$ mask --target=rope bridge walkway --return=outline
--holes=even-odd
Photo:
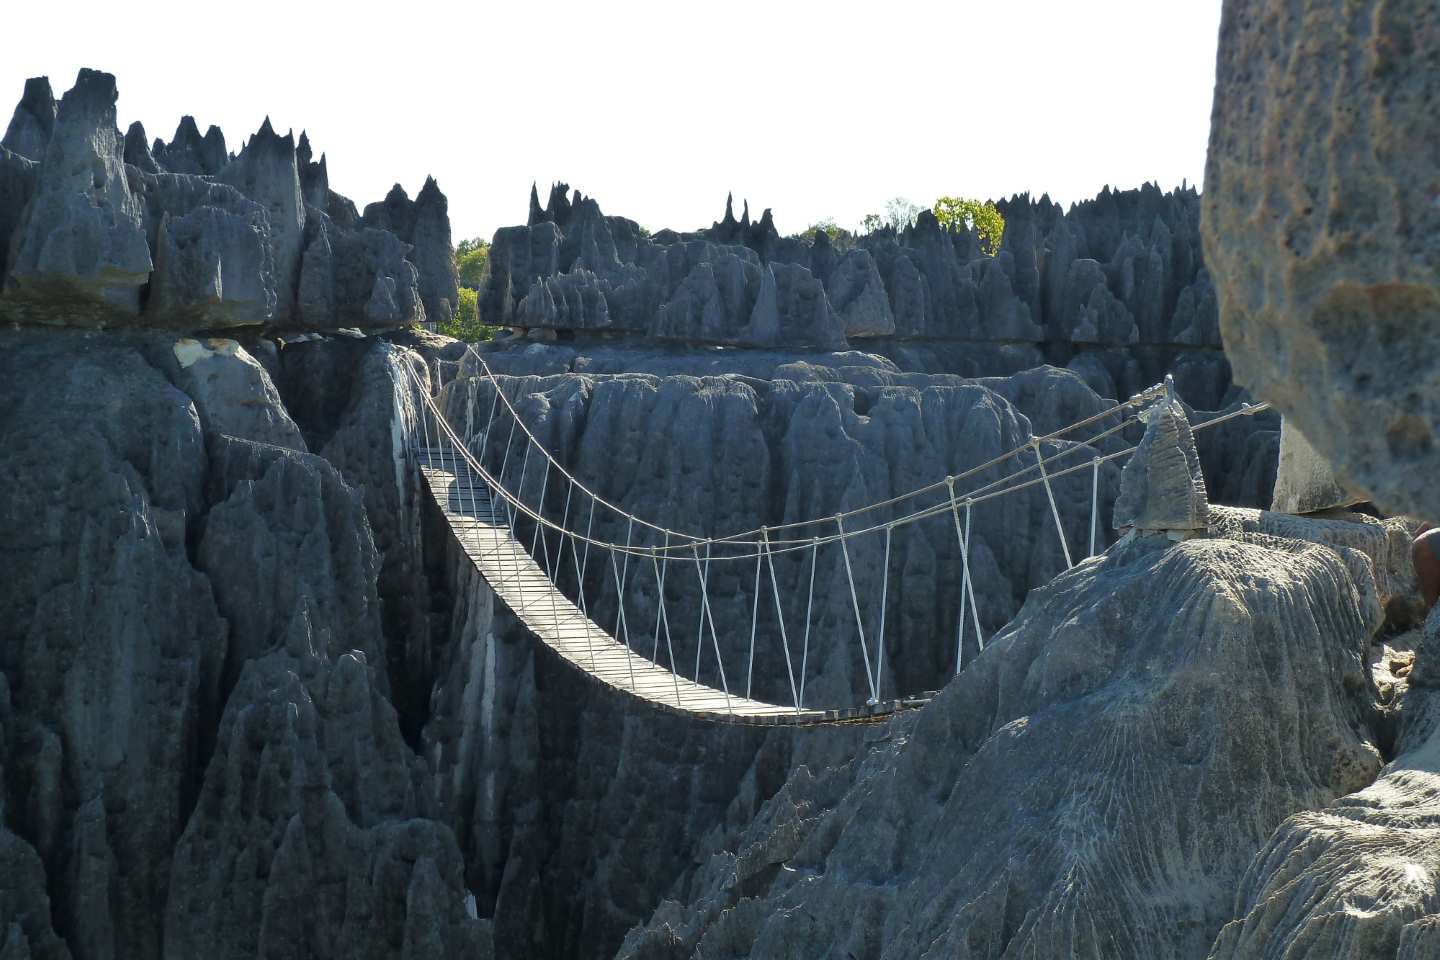
[[[1056,463],[1138,423],[1142,407],[1174,394],[1169,380],[1096,415],[1040,437],[977,466],[891,498],[837,514],[714,537],[668,529],[607,502],[565,469],[527,427],[483,356],[468,350],[494,391],[484,428],[455,430],[418,374],[406,364],[422,407],[410,450],[419,473],[460,546],[499,599],[552,651],[599,682],[663,709],[716,721],[755,724],[817,724],[872,719],[928,702],[931,694],[881,700],[886,650],[885,616],[892,535],[896,529],[934,518],[953,527],[961,561],[955,672],[961,671],[965,636],[971,628],[979,651],[985,648],[970,567],[971,519],[976,505],[1036,486],[1044,487],[1067,568],[1074,563],[1052,486],[1053,480],[1087,470],[1092,473],[1088,555],[1095,555],[1099,530],[1101,465],[1132,454],[1133,446],[1066,466]],[[826,709],[805,706],[805,688],[812,635],[816,571],[820,550],[839,549],[870,697],[863,704]],[[747,657],[742,668],[727,673],[711,599],[712,567],[741,562],[752,588]],[[780,705],[751,698],[762,601],[773,605],[776,640],[783,650],[790,703]],[[849,544],[865,536],[884,540],[877,623],[867,632]],[[678,664],[673,646],[682,625],[670,620],[665,587],[678,577],[696,590],[699,612],[694,665]],[[807,571],[804,622],[789,624],[774,558],[796,553]],[[625,603],[627,581],[648,574],[657,586],[655,609],[643,612],[643,625]],[[591,618],[599,597],[586,593],[597,566],[602,589],[614,588],[614,618],[608,630]],[[967,481],[1028,454],[1031,462],[994,481],[967,489]],[[1041,445],[1086,428],[1098,428],[1086,439],[1045,457]],[[595,537],[596,513],[625,527],[624,543]],[[1268,409],[1269,404],[1248,404],[1193,427],[1198,430]],[[702,653],[712,654],[719,687],[699,683]],[[535,503],[525,502],[526,477],[542,476]],[[546,514],[547,504],[562,503],[558,520]],[[1119,421],[1101,430],[1096,425],[1116,416]],[[561,586],[571,579],[574,598]],[[531,527],[527,544],[521,521]],[[489,441],[506,436],[503,448]]]

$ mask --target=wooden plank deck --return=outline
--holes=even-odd
[[[487,487],[451,449],[427,448],[416,451],[420,474],[460,545],[497,596],[536,637],[559,656],[595,680],[667,711],[684,713],[716,722],[805,725],[882,719],[897,710],[916,707],[928,701],[928,697],[885,702],[846,709],[804,709],[752,700],[688,680],[632,651],[583,614],[551,581],[523,545],[512,538],[502,510],[492,505]]]

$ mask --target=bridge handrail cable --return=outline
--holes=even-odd
[[[1118,459],[1134,451],[1134,445],[1085,461],[1014,485],[1013,480],[1129,426],[1135,417],[1048,457],[1038,458],[1036,463],[961,495],[946,496],[945,500],[890,520],[847,530],[837,522],[837,532],[805,539],[769,540],[768,531],[811,524],[832,523],[879,507],[892,505],[941,488],[952,489],[954,482],[995,465],[1087,423],[1092,423],[1137,399],[1033,440],[984,464],[885,501],[822,518],[756,529],[764,540],[742,541],[738,536],[703,538],[655,525],[603,499],[562,468],[520,420],[490,372],[491,381],[527,439],[569,483],[623,519],[673,537],[683,537],[688,543],[642,547],[603,540],[573,531],[549,519],[514,494],[474,456],[439,409],[433,397],[412,371],[415,384],[436,422],[461,457],[514,510],[539,525],[580,542],[627,556],[672,560],[683,558],[693,545],[748,547],[750,552],[713,555],[712,560],[756,560],[765,556],[799,551],[890,530],[949,511],[955,504],[972,506]],[[1191,429],[1198,431],[1270,409],[1269,402],[1249,404],[1196,425]],[[1153,388],[1136,396],[1153,396]]]

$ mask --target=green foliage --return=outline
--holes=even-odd
[[[494,336],[495,328],[481,324],[479,320],[477,291],[468,287],[460,287],[459,297],[453,318],[448,322],[439,322],[438,332],[447,336],[470,342],[476,342],[488,340]]]
[[[459,279],[462,286],[478,287],[482,281],[488,263],[489,243],[481,238],[474,238],[461,241],[455,249],[455,255]]]
[[[817,234],[822,232],[827,235],[833,246],[843,250],[849,249],[853,244],[855,237],[851,232],[839,227],[833,218],[824,218],[810,226],[798,236],[813,244]]]
[[[984,202],[969,198],[947,196],[936,199],[933,212],[941,226],[950,229],[965,226],[974,231],[982,251],[992,256],[998,252],[1003,238],[1005,226],[1004,218],[992,202]]]

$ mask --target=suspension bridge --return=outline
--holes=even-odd
[[[1143,407],[1174,396],[1172,383],[1159,384],[1115,406],[1019,446],[976,466],[887,499],[837,514],[716,536],[667,529],[607,501],[567,470],[537,438],[484,358],[471,347],[466,355],[492,390],[489,414],[482,428],[452,425],[425,379],[406,364],[416,396],[421,398],[418,428],[411,431],[410,455],[416,470],[462,551],[495,594],[537,639],[567,662],[600,683],[665,710],[728,723],[802,725],[870,720],[927,703],[932,693],[881,699],[887,643],[885,622],[893,531],[930,520],[953,527],[959,553],[959,615],[953,668],[960,672],[967,633],[982,652],[985,645],[971,568],[972,512],[981,504],[1034,487],[1043,488],[1067,568],[1075,564],[1053,487],[1056,479],[1090,471],[1089,552],[1093,557],[1099,545],[1101,467],[1133,454],[1134,445],[1101,455],[1098,444],[1140,423]],[[816,570],[821,549],[839,550],[869,697],[861,704],[821,708],[807,706],[805,687],[813,641]],[[721,640],[736,625],[716,623],[712,571],[718,564],[743,564],[750,589],[747,656],[727,671]],[[751,698],[762,609],[782,651],[790,702],[774,703]],[[861,537],[884,542],[879,585],[857,582],[851,544]],[[794,554],[809,571],[803,619],[795,621],[799,597],[786,598],[775,559]],[[666,598],[678,579],[697,595],[699,627],[673,622]],[[656,587],[654,610],[626,610],[626,585],[637,576],[651,576]],[[695,657],[689,677],[674,652],[681,629],[694,633]],[[1269,404],[1247,404],[1192,427],[1199,430],[1268,409]],[[866,623],[860,599],[862,589],[878,589],[878,622]],[[611,591],[614,609],[607,628],[598,622],[599,591]],[[1046,456],[1042,446],[1084,430],[1084,438]],[[604,529],[624,528],[624,542],[595,535],[597,513]],[[701,657],[707,657],[717,684],[701,683]],[[542,477],[533,504],[523,495],[536,476]],[[998,468],[1010,471],[997,480],[978,481]],[[1079,451],[1091,451],[1092,458],[1075,462]]]

